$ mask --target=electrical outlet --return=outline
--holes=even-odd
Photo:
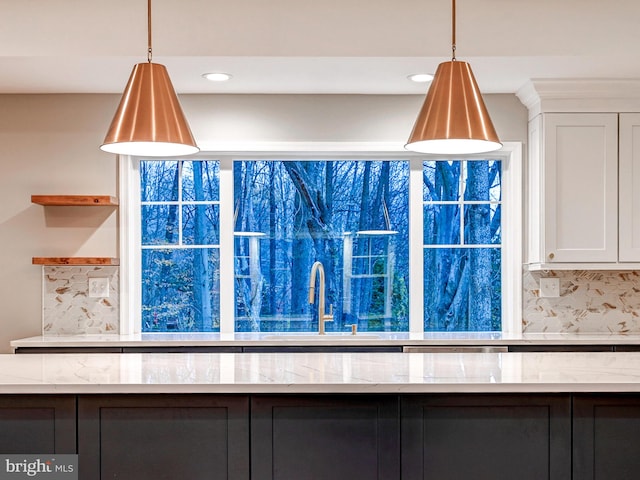
[[[89,297],[94,298],[109,297],[109,293],[110,283],[108,277],[94,277],[88,279],[89,285]]]
[[[560,297],[559,278],[540,278],[540,286],[539,284],[540,297]]]

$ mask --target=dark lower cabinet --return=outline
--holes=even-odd
[[[398,396],[358,396],[293,396],[253,396],[251,402],[251,480],[374,480],[379,479],[396,480],[400,479],[398,401]]]
[[[403,397],[401,405],[402,419],[402,480],[450,480],[472,479],[478,480],[516,479],[521,480],[571,480],[571,399],[569,395],[559,396],[531,395],[417,395]]]
[[[320,395],[0,395],[0,454],[79,453],[79,478],[86,480],[205,480],[504,480],[628,480],[640,478],[640,395],[636,394],[510,394]]]
[[[27,395],[1,395],[0,400],[0,454],[73,454],[76,450],[76,396],[66,396],[44,395],[39,396]]]
[[[574,424],[573,429],[574,449],[574,480],[635,480],[640,478],[640,397],[627,395],[575,395],[574,400]]]
[[[79,396],[78,401],[78,446],[80,478],[84,480],[112,479],[129,480],[174,480],[178,479],[201,480],[249,480],[249,429],[248,396],[166,395],[112,395],[107,396]]]

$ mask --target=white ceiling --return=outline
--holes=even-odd
[[[166,65],[178,93],[324,93],[423,94],[427,87],[407,81],[407,74],[434,70],[439,62],[450,60],[450,0],[175,0],[153,0],[153,61]],[[640,78],[640,0],[457,0],[457,58],[470,63],[482,90],[487,93],[513,93],[531,78]],[[121,93],[134,63],[146,62],[146,0],[0,0],[0,93]],[[199,75],[213,70],[234,74],[230,82],[219,84],[206,81]]]

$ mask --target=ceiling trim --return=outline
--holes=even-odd
[[[532,79],[517,91],[516,95],[529,111],[529,120],[542,113],[572,113],[591,112],[596,113],[619,112],[640,112],[640,80],[636,79]]]

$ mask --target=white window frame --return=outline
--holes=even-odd
[[[409,334],[423,338],[423,260],[422,187],[423,161],[447,159],[441,155],[420,155],[406,151],[396,144],[373,143],[286,143],[229,146],[221,145],[202,146],[204,152],[183,160],[204,159],[219,160],[220,167],[220,334],[234,333],[234,282],[223,280],[234,276],[233,247],[233,160],[268,159],[365,159],[390,158],[410,161],[409,209],[410,277],[409,294]],[[501,159],[502,166],[502,334],[518,334],[522,332],[522,221],[523,191],[522,144],[518,142],[506,142],[500,150],[482,155],[450,157],[453,159]],[[140,248],[141,236],[140,221],[139,162],[145,158],[119,156],[119,186],[120,208],[119,220],[120,260],[120,334],[134,334],[141,332],[141,261]]]

